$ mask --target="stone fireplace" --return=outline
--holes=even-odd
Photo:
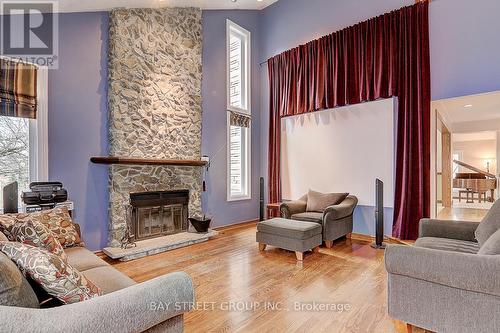
[[[201,105],[202,39],[201,10],[193,8],[170,8],[154,9],[143,8],[139,9],[119,9],[111,11],[109,37],[109,82],[108,97],[109,119],[109,156],[158,159],[201,160],[201,137],[202,115]],[[109,172],[109,247],[119,248],[127,223],[127,210],[130,204],[136,204],[139,220],[146,221],[141,217],[151,216],[149,221],[140,226],[143,230],[132,232],[147,240],[173,232],[178,227],[185,231],[187,227],[187,215],[201,215],[202,167],[195,166],[147,165],[111,165]],[[169,193],[188,190],[181,207],[164,203],[146,209],[140,206],[134,194],[152,192],[162,200]]]
[[[134,239],[136,241],[184,232],[188,230],[188,212],[189,190],[179,190],[177,191],[158,191],[134,193],[130,193],[131,215],[131,221],[129,221]]]

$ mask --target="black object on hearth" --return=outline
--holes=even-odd
[[[201,217],[195,217],[190,217],[188,218],[190,222],[198,233],[207,233],[210,226],[211,220],[212,219],[205,216]]]

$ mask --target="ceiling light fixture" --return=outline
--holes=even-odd
[[[472,104],[467,104],[463,106],[465,107],[463,108],[468,108],[472,107]]]

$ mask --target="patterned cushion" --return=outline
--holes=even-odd
[[[0,242],[0,250],[14,261],[24,275],[31,278],[50,294],[58,299],[65,304],[74,303],[96,297],[102,294],[101,290],[90,281],[83,276],[80,272],[64,261],[58,256],[36,247],[16,242]]]
[[[9,257],[0,252],[0,305],[21,307],[34,308],[39,308],[39,302],[35,293],[27,279],[23,275],[15,263],[12,262]]]
[[[20,214],[4,214],[0,215],[0,232],[2,232],[10,241],[14,240],[11,234],[11,230],[14,225],[16,222],[16,217]]]
[[[48,228],[41,223],[35,220],[27,219],[18,222],[11,228],[11,234],[14,239],[12,240],[25,244],[44,249],[61,257],[65,261],[67,261],[67,257],[62,246],[59,242],[53,235]]]
[[[66,207],[60,207],[52,209],[28,214],[20,214],[16,217],[18,221],[23,221],[29,219],[40,222],[47,227],[50,231],[57,239],[64,249],[65,248],[75,246],[83,246],[83,244],[74,225],[73,226],[72,220]]]

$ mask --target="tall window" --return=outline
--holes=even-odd
[[[227,100],[228,110],[250,114],[250,41],[251,37],[250,32],[228,20],[227,23],[227,83],[228,87]]]
[[[3,209],[3,193],[2,188],[6,185],[15,181],[18,182],[19,193],[28,189],[30,181],[46,181],[48,177],[47,154],[47,91],[48,77],[46,68],[39,68],[37,80],[37,115],[36,119],[30,119],[21,117],[0,115],[0,214]]]
[[[227,122],[227,150],[228,168],[227,193],[228,201],[242,200],[251,198],[250,179],[250,158],[251,154],[250,143],[251,104],[250,81],[250,51],[251,39],[250,32],[228,20],[227,25],[227,106],[228,113]]]

